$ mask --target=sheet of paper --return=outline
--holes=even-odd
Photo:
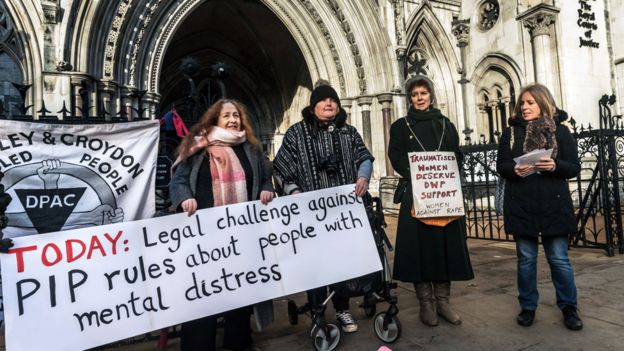
[[[514,161],[519,165],[530,165],[535,166],[536,163],[540,161],[541,158],[546,157],[551,157],[553,149],[547,149],[549,150],[541,149],[537,149],[525,154],[518,157],[514,158]],[[535,173],[539,173],[538,169],[533,169],[532,173],[527,174],[527,176]]]

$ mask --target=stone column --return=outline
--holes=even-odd
[[[69,108],[74,116],[79,116],[84,118],[88,117],[89,112],[88,110],[90,103],[89,99],[91,94],[88,90],[89,88],[87,80],[88,78],[83,75],[72,75],[70,79],[71,95],[71,106],[67,108]]]
[[[510,110],[510,104],[511,100],[509,96],[500,99],[499,101],[502,106],[501,113],[502,118],[501,121],[500,128],[499,132],[502,133],[505,127],[506,129],[507,125],[507,121],[513,113],[514,112]]]
[[[372,143],[371,126],[370,113],[371,105],[373,100],[372,96],[360,96],[357,100],[359,106],[362,112],[362,118],[363,138],[366,145],[368,149],[372,151]]]
[[[97,110],[97,115],[106,119],[106,120],[110,120],[112,116],[116,115],[117,107],[115,101],[115,97],[117,89],[117,84],[111,81],[100,81],[98,84],[98,88],[100,93],[101,99],[101,107]]]
[[[549,5],[543,4],[539,4],[520,14],[517,18],[529,31],[532,41],[532,47],[536,82],[540,83],[548,87],[552,92],[554,86],[553,71],[554,71],[550,37],[550,27],[555,22],[559,9]]]
[[[41,1],[41,8],[43,12],[43,19],[42,23],[43,29],[43,67],[45,71],[54,71],[57,65],[56,45],[59,35],[57,26],[60,20],[61,8],[58,0],[47,0],[45,1]]]
[[[488,101],[486,108],[486,111],[488,115],[489,127],[489,135],[485,137],[487,138],[486,141],[490,143],[495,143],[494,135],[496,126],[498,124],[496,120],[499,116],[498,111],[498,100]]]
[[[347,123],[350,124],[351,124],[351,109],[353,101],[352,99],[344,98],[346,99],[341,99],[341,106],[345,111],[347,115]]]
[[[404,16],[405,18],[404,9],[404,0],[392,0],[392,4],[394,16],[395,31],[396,45],[396,50],[397,58],[400,62],[404,59],[406,51],[405,26]]]
[[[157,108],[158,102],[160,98],[159,94],[153,93],[148,91],[143,98],[143,108],[147,109],[143,114],[143,118],[152,119],[157,119],[161,117],[156,114],[158,113]]]
[[[389,134],[390,128],[392,121],[392,109],[393,95],[390,93],[383,94],[377,95],[377,100],[382,106],[383,129],[384,135],[384,155],[387,155],[389,139]],[[385,164],[386,176],[390,176],[394,174],[393,168],[388,157],[384,157],[385,159]]]
[[[132,116],[135,114],[132,109],[133,105],[132,92],[133,89],[130,87],[125,87],[125,86],[120,89],[120,97],[119,109],[120,115],[115,115],[112,117],[124,118],[128,120],[132,120]]]
[[[462,106],[464,125],[465,130],[471,129],[470,128],[468,116],[467,91],[467,84],[469,81],[466,77],[466,48],[469,43],[470,19],[459,20],[455,18],[452,22],[452,31],[457,39],[457,45],[460,49],[461,61],[461,67],[459,71],[460,75],[460,80],[457,82],[461,85],[462,101]]]

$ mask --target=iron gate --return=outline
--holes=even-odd
[[[615,95],[605,95],[598,101],[599,113],[599,127],[577,126],[575,121],[571,118],[569,125],[577,142],[577,146],[582,168],[578,176],[569,181],[570,189],[575,207],[578,230],[570,239],[573,246],[603,249],[610,257],[617,253],[624,254],[624,243],[622,205],[624,198],[624,123],[621,115],[613,115],[611,109],[615,102]],[[509,241],[513,240],[512,236],[505,233],[503,225],[503,216],[495,211],[495,192],[499,177],[496,171],[496,161],[498,144],[494,142],[488,143],[483,136],[480,143],[473,143],[467,135],[465,144],[461,148],[465,158],[461,170],[464,179],[463,192],[465,203],[467,232],[469,237],[479,239]],[[379,191],[383,199],[390,199],[396,183],[396,177],[388,177],[381,180]],[[386,200],[384,204],[390,206],[396,212],[390,201]],[[500,132],[495,132],[496,139],[500,136]]]

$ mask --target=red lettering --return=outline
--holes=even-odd
[[[87,257],[87,259],[91,259],[94,250],[100,250],[102,256],[106,256],[106,254],[99,239],[98,239],[96,235],[92,236],[91,243]]]
[[[45,266],[52,266],[56,264],[62,260],[63,256],[61,251],[57,245],[53,243],[49,243],[43,247],[41,258],[42,262]],[[54,252],[56,255],[56,259],[52,261],[49,260],[47,256],[48,248],[52,248]]]
[[[30,246],[14,248],[9,249],[8,253],[11,254],[16,254],[17,268],[17,272],[20,273],[24,271],[24,259],[23,254],[24,252],[33,251],[37,249],[37,245],[32,245],[34,246]]]
[[[116,243],[120,238],[123,232],[123,231],[120,230],[114,238],[110,238],[112,237],[107,233],[104,234],[105,238],[112,244],[112,254],[115,255],[116,253]]]
[[[67,262],[70,263],[77,260],[81,257],[83,256],[86,251],[86,245],[81,240],[73,239],[68,239],[70,240],[66,240],[65,245],[66,243]],[[73,246],[74,242],[80,246],[80,250],[79,254],[74,254]]]

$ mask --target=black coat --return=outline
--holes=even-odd
[[[502,177],[506,179],[504,198],[504,212],[505,232],[514,236],[535,237],[540,235],[545,237],[564,236],[576,233],[577,228],[573,205],[567,180],[576,177],[580,171],[580,164],[578,156],[576,142],[568,128],[560,123],[568,116],[564,112],[554,118],[557,125],[555,135],[558,146],[558,152],[555,158],[556,167],[554,171],[537,173],[522,178],[514,172],[515,163],[513,159],[524,154],[523,148],[526,132],[526,122],[519,116],[510,120],[511,127],[506,128],[502,133],[498,149],[497,170]],[[512,128],[514,132],[514,139],[513,147],[509,147]]]
[[[467,247],[465,221],[464,217],[454,221],[443,227],[429,226],[410,215],[413,201],[411,184],[411,180],[403,197],[400,209],[397,230],[393,275],[395,279],[408,282],[433,281],[468,280],[474,278]],[[410,117],[401,118],[393,123],[390,130],[390,137],[388,151],[388,156],[394,169],[405,179],[411,179],[408,157],[408,152],[416,152],[423,151],[418,142],[414,139],[406,125],[406,120],[427,151],[434,151],[440,143],[442,122],[445,124],[444,140],[442,141],[440,151],[454,151],[460,161],[459,137],[455,127],[447,117],[440,116],[433,120],[417,120]]]

